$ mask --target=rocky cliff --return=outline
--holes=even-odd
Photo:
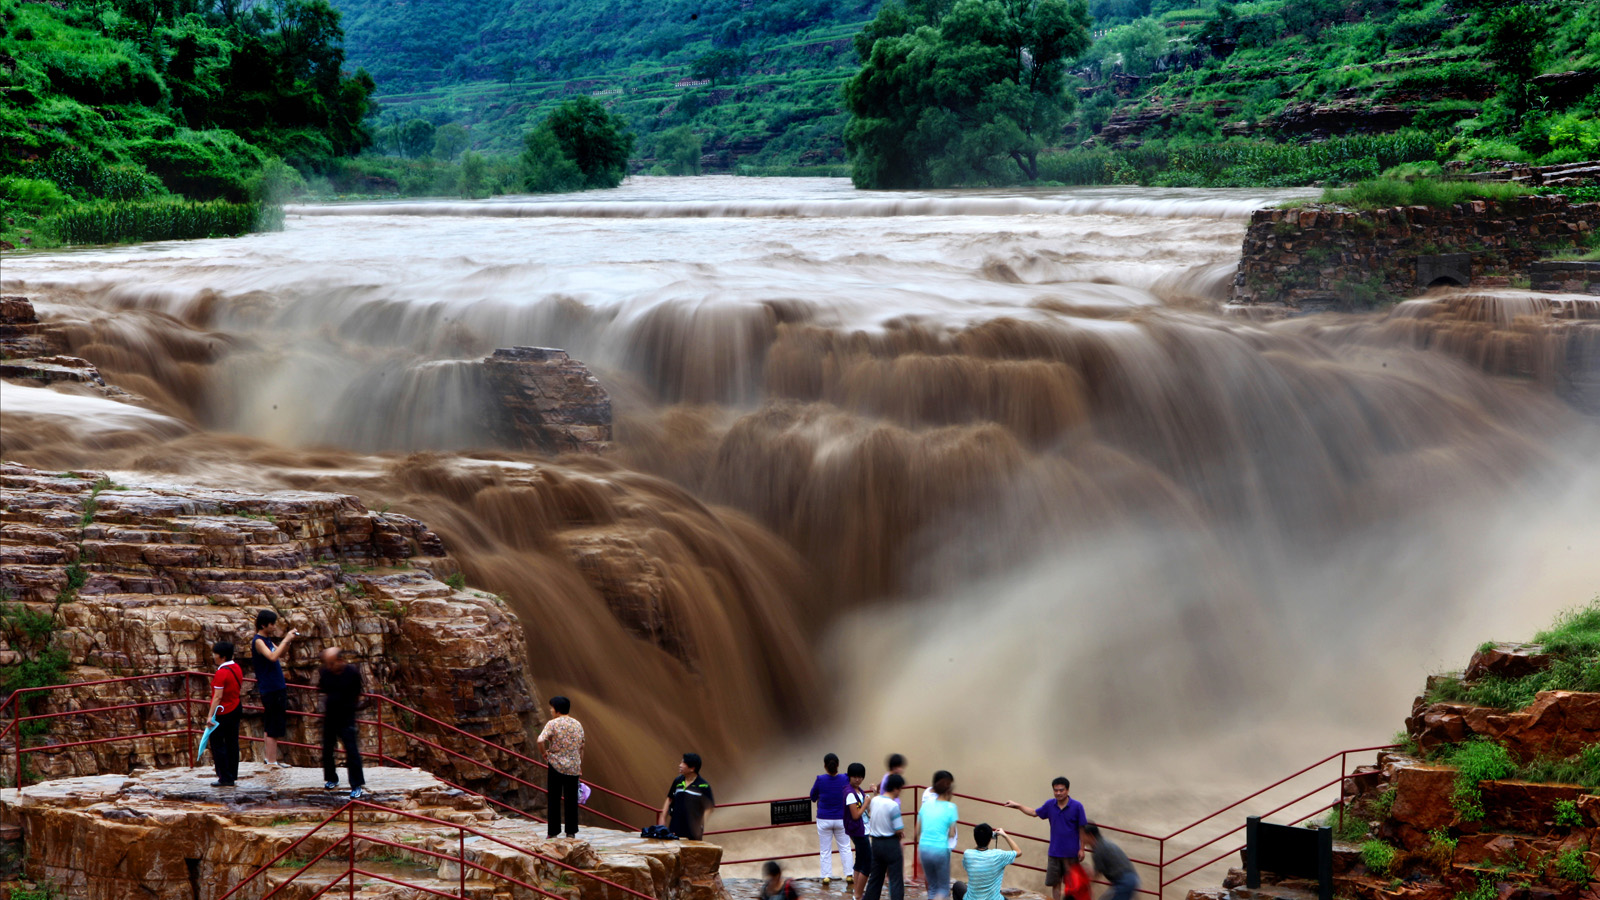
[[[0,589],[6,596],[0,651],[7,689],[58,681],[86,681],[212,667],[209,648],[217,640],[232,640],[246,658],[256,610],[272,607],[303,637],[292,646],[285,668],[292,684],[311,684],[323,646],[347,647],[366,675],[369,688],[505,747],[527,751],[529,726],[537,725],[522,628],[498,597],[465,588],[438,536],[414,518],[367,509],[352,496],[306,491],[251,493],[153,481],[115,481],[99,472],[48,472],[8,464],[0,468]],[[175,739],[28,753],[26,766],[34,778],[57,778],[183,763],[182,743]],[[181,708],[156,706],[112,715],[55,719],[30,745],[58,743],[180,727]],[[182,686],[174,679],[75,689],[67,697],[29,702],[33,712],[143,702],[169,697]],[[494,793],[516,795],[509,785],[488,784],[480,768],[415,743],[387,750],[448,777]],[[457,740],[422,721],[405,724],[457,751],[481,758],[481,745]],[[292,715],[290,739],[315,743],[316,725]],[[291,690],[291,709],[312,709],[316,692]],[[515,759],[500,759],[503,768],[522,770]],[[246,734],[259,734],[259,723],[247,719]]]
[[[1600,693],[1562,690],[1538,691],[1524,707],[1519,700],[1474,701],[1498,697],[1525,678],[1563,664],[1539,645],[1500,644],[1481,647],[1463,674],[1431,677],[1407,720],[1403,747],[1380,753],[1376,764],[1363,767],[1345,784],[1342,825],[1335,846],[1335,894],[1351,900],[1578,900],[1600,896],[1600,705]],[[1233,870],[1221,890],[1190,892],[1190,900],[1261,900],[1304,896],[1309,883],[1263,876],[1265,885],[1259,892],[1243,888],[1243,871]]]

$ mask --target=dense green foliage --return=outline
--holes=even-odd
[[[139,0],[74,0],[58,4],[0,0],[0,92],[0,195],[7,203],[6,235],[26,242],[72,241],[85,232],[106,240],[158,239],[256,226],[256,217],[244,204],[257,199],[263,171],[276,157],[312,171],[332,159],[358,151],[370,141],[365,124],[373,82],[363,73],[345,75],[338,13],[323,0],[269,0],[247,7],[230,0],[177,0],[156,5]],[[182,207],[171,202],[177,194],[195,201],[226,200],[238,206]],[[71,207],[92,201],[103,204],[81,217]]]
[[[1362,181],[1344,188],[1327,188],[1321,198],[1322,202],[1364,209],[1379,209],[1403,206],[1445,206],[1463,201],[1479,199],[1505,201],[1530,194],[1531,190],[1523,185],[1512,183],[1456,181],[1443,181],[1427,178],[1410,180],[1398,178],[1381,178]]]
[[[434,0],[398,8],[371,0],[337,0],[350,13],[352,58],[380,70],[385,104],[379,143],[411,122],[464,125],[477,152],[520,154],[523,135],[565,98],[594,95],[640,136],[634,171],[690,171],[671,159],[683,144],[660,137],[686,127],[701,142],[701,161],[712,169],[771,172],[837,171],[849,116],[841,86],[854,78],[870,108],[853,130],[863,147],[910,148],[945,164],[907,181],[976,183],[1037,178],[1040,182],[1157,184],[1178,186],[1291,185],[1368,180],[1401,163],[1498,160],[1551,162],[1600,156],[1600,96],[1586,73],[1600,68],[1600,4],[1582,0],[1512,3],[1469,0],[1088,0],[1097,40],[1063,60],[1060,92],[1031,110],[995,111],[1024,92],[978,104],[963,87],[986,82],[979,69],[1002,66],[998,54],[959,69],[949,64],[943,20],[957,11],[953,0],[924,0],[881,8],[872,0],[787,0],[775,3],[579,0],[511,7]],[[892,36],[884,52],[917,46],[920,56],[884,56],[886,78],[867,86],[850,46]],[[971,20],[983,28],[1032,9],[1029,0],[997,0],[973,5],[1000,11]],[[1021,53],[1007,59],[1019,89],[1033,72]],[[1027,153],[990,152],[1009,143],[1038,151],[1036,172],[1026,172]],[[1033,114],[1076,107],[1058,126]],[[1580,74],[1551,81],[1536,76],[1573,70]],[[936,108],[948,114],[924,119],[915,111]]]
[[[1083,0],[957,0],[948,10],[888,4],[854,40],[863,69],[845,87],[846,106],[853,115],[844,135],[852,157],[854,181],[859,188],[897,188],[968,183],[1003,183],[1038,177],[1037,153],[1057,140],[1071,101],[1061,88],[1065,65],[1090,46],[1087,7]]]
[[[1517,771],[1508,751],[1503,746],[1486,739],[1475,739],[1455,746],[1446,757],[1447,763],[1457,769],[1451,800],[1462,820],[1470,822],[1481,820],[1485,814],[1479,782],[1507,777]]]
[[[1588,605],[1565,614],[1550,628],[1533,637],[1553,657],[1549,668],[1514,679],[1488,677],[1470,685],[1455,681],[1445,681],[1434,694],[1438,700],[1461,700],[1504,709],[1520,709],[1533,702],[1538,692],[1549,690],[1600,691],[1600,597]]]

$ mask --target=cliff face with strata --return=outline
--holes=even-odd
[[[497,596],[461,587],[454,563],[435,534],[410,517],[367,509],[352,496],[313,492],[248,493],[160,483],[117,483],[98,472],[44,472],[8,464],[0,468],[0,587],[9,599],[0,642],[0,666],[58,664],[52,680],[87,681],[190,669],[209,671],[213,641],[232,640],[246,658],[256,610],[270,607],[301,634],[284,663],[291,684],[313,685],[322,647],[343,646],[365,674],[369,688],[502,746],[528,753],[528,729],[537,724],[522,628]],[[99,745],[26,755],[32,780],[183,764],[188,738]],[[186,727],[182,707],[166,706],[55,720],[28,744],[45,745]],[[29,704],[34,712],[169,699],[183,688],[176,678],[78,689]],[[491,793],[517,795],[510,785],[489,783],[482,769],[420,744],[391,741],[386,752]],[[483,748],[421,721],[400,723],[451,749],[483,759]],[[320,730],[313,720],[291,715],[290,740],[315,744]],[[316,692],[291,689],[291,709],[315,710]],[[534,780],[523,764],[507,757],[497,764]],[[246,717],[246,734],[259,734],[259,721]],[[189,689],[201,697],[205,684],[197,678]],[[18,687],[21,669],[11,668],[8,677]]]
[[[1344,809],[1352,824],[1335,844],[1335,895],[1350,900],[1592,900],[1600,895],[1600,767],[1584,760],[1600,756],[1600,693],[1557,690],[1540,692],[1524,709],[1504,709],[1439,697],[1467,694],[1473,686],[1523,677],[1552,663],[1537,645],[1501,644],[1482,647],[1462,674],[1432,677],[1406,720],[1406,748],[1380,753],[1376,764],[1360,767],[1344,788]],[[1261,890],[1243,888],[1244,872],[1235,869],[1220,890],[1191,892],[1189,900],[1303,900],[1309,882],[1277,879],[1264,872]],[[1500,761],[1499,777],[1474,778],[1483,764],[1464,761],[1462,747],[1473,747]]]

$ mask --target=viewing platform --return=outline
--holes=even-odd
[[[368,900],[409,900],[432,891],[451,896],[569,900],[729,900],[718,873],[722,848],[705,842],[647,840],[623,831],[585,827],[577,839],[547,839],[544,823],[498,814],[482,797],[453,788],[419,769],[369,767],[366,802],[350,802],[347,783],[338,791],[326,790],[320,768],[273,769],[245,762],[236,788],[215,788],[210,768],[180,768],[60,779],[0,792],[0,815],[10,841],[24,837],[22,867],[28,880],[51,884],[73,898],[108,900],[143,897],[155,900],[256,900],[282,885],[274,897],[305,900],[356,870],[354,896]],[[343,883],[331,894],[350,897]]]

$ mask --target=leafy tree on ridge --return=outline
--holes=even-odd
[[[894,188],[1012,180],[1016,165],[1029,180],[1038,178],[1037,153],[1059,136],[1072,101],[1061,88],[1065,65],[1089,48],[1089,21],[1086,0],[958,0],[942,13],[935,2],[908,9],[896,3],[887,4],[855,40],[864,66],[845,86],[845,102],[852,116],[844,135],[852,156],[852,177],[859,188]]]

